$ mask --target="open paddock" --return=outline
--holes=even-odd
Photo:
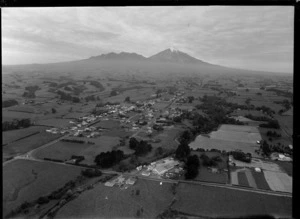
[[[238,181],[239,185],[243,186],[250,187],[247,177],[246,173],[243,171],[241,171],[237,173]]]
[[[2,110],[2,122],[7,121],[12,121],[14,119],[20,119],[18,120],[28,118],[32,120],[34,120],[40,116],[41,116],[41,114],[37,114],[31,113],[20,112],[12,111]]]
[[[250,170],[253,172],[251,172],[256,184],[258,189],[269,190],[270,190],[269,184],[268,184],[266,180],[263,172],[258,172],[253,169]]]
[[[51,119],[41,119],[36,121],[36,125],[42,125],[56,127],[62,128],[69,127],[73,126],[73,125],[69,123],[70,119],[65,119],[53,118]]]
[[[281,172],[268,171],[264,171],[264,175],[267,182],[272,191],[279,191],[292,193],[292,177],[291,177],[285,173]]]
[[[211,187],[185,183],[180,183],[177,189],[177,200],[173,206],[173,209],[200,217],[239,217],[253,215],[274,215],[289,219],[292,215],[292,199],[287,197],[274,196],[249,192],[245,191],[233,190],[225,188]]]
[[[64,160],[69,160],[72,155],[83,156],[86,158],[80,163],[89,164],[95,164],[94,162],[95,156],[103,152],[111,151],[119,142],[119,138],[117,137],[100,136],[100,137],[93,139],[88,139],[88,141],[95,142],[95,144],[79,143],[64,142],[60,141],[50,146],[36,152],[34,156],[40,159],[47,158],[57,159]],[[84,140],[81,138],[72,138],[72,139]]]
[[[173,198],[173,195],[171,191],[171,183],[164,183],[160,185],[159,181],[154,181],[139,179],[136,184],[126,189],[121,190],[120,188],[114,187],[107,187],[102,184],[98,184],[93,190],[89,190],[83,193],[76,199],[68,203],[58,211],[55,218],[131,218],[135,218],[137,215],[137,211],[140,211],[140,217],[147,218],[154,218],[165,210],[171,202]],[[140,193],[137,195],[137,190]]]
[[[161,147],[171,149],[176,149],[178,145],[178,144],[176,140],[183,131],[183,129],[181,128],[173,127],[175,128],[166,129],[161,132],[159,132],[159,134],[155,136],[155,139],[159,139],[162,141],[158,143],[151,143],[153,147]]]
[[[99,122],[93,125],[94,127],[99,128],[108,129],[112,129],[119,128],[120,126],[120,122],[117,120],[107,119],[109,120],[102,120]]]
[[[257,144],[251,143],[239,142],[229,141],[217,139],[213,139],[200,135],[195,139],[195,141],[189,144],[190,147],[195,150],[198,148],[202,148],[206,150],[217,149],[222,151],[223,150],[228,151],[241,150],[245,153],[251,153],[252,155],[253,156],[258,157],[262,157],[261,156],[255,153],[255,150],[260,148]]]
[[[4,159],[12,156],[16,156],[22,154],[23,154],[39,147],[56,139],[62,136],[58,134],[56,135],[49,133],[43,131],[43,132],[40,133],[18,141],[12,143],[2,147],[3,153],[3,157]]]
[[[36,126],[29,126],[31,127],[21,129],[6,131],[2,132],[2,145],[5,144],[10,143],[19,139],[35,133],[38,132],[44,131],[48,127]]]
[[[49,194],[55,190],[64,186],[64,184],[80,175],[81,169],[76,167],[68,166],[61,165],[53,163],[43,162],[24,160],[16,160],[3,167],[3,215],[9,214],[9,212],[25,202],[25,201],[29,202],[37,199],[42,196]]]

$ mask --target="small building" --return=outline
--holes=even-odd
[[[136,178],[131,177],[127,179],[125,183],[130,185],[134,185],[137,180]]]
[[[114,181],[109,182],[111,181],[107,181],[104,185],[109,187],[113,187],[115,183],[114,182]]]
[[[261,172],[261,169],[257,167],[255,169],[256,172]]]
[[[143,176],[149,176],[150,174],[150,172],[144,171],[142,173]]]

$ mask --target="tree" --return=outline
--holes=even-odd
[[[158,156],[163,154],[163,148],[161,147],[159,147],[155,149],[155,156]]]
[[[185,159],[190,153],[190,148],[187,143],[181,143],[177,148],[175,154],[176,158],[180,159],[181,160]]]
[[[195,98],[193,96],[189,96],[187,97],[188,99],[188,103],[192,103]]]
[[[56,109],[52,108],[52,113],[55,114],[57,112]]]
[[[187,179],[191,179],[195,178],[198,174],[198,169],[200,164],[199,159],[197,155],[192,155],[187,158],[186,166],[186,170],[185,177]]]
[[[116,90],[112,90],[114,91],[111,91],[110,96],[116,96],[118,94]]]
[[[130,97],[128,95],[125,99],[125,102],[130,102]]]
[[[134,138],[130,138],[129,143],[129,147],[134,150],[135,150],[139,142],[135,139],[137,138],[132,137]]]

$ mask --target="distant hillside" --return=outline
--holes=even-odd
[[[91,57],[87,59],[74,61],[56,63],[46,64],[13,65],[2,66],[3,74],[15,72],[22,73],[54,73],[87,74],[91,74],[100,76],[107,75],[113,76],[114,75],[138,75],[142,76],[145,74],[155,77],[172,76],[178,75],[182,76],[194,75],[192,76],[207,74],[255,74],[259,75],[262,74],[271,74],[267,72],[244,70],[225,67],[212,64],[203,61],[195,58],[181,51],[172,49],[167,49],[147,58],[141,55],[134,53],[120,52],[122,53],[109,53]]]

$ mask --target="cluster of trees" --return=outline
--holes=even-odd
[[[204,153],[199,157],[203,160],[202,161],[203,166],[217,166],[217,162],[223,161],[222,160],[220,156],[215,156],[211,158],[210,158]]]
[[[280,153],[284,153],[292,155],[293,153],[292,148],[291,150],[288,146],[282,145],[282,144],[278,142],[276,146],[276,144],[272,145],[267,143],[267,141],[263,140],[261,144],[260,148],[262,152],[265,156],[269,156],[271,153],[276,152]]]
[[[2,107],[4,108],[16,105],[18,105],[18,102],[14,99],[9,99],[11,100],[6,100],[2,101]]]
[[[19,119],[14,119],[11,121],[4,121],[2,124],[2,131],[14,130],[15,129],[26,128],[32,125],[31,120],[29,119],[23,119],[17,120]]]
[[[57,85],[57,88],[61,88],[66,87],[70,85],[76,85],[76,83],[72,81],[67,81],[69,82],[59,83],[61,84]]]
[[[187,97],[188,103],[192,103],[194,100],[195,99],[194,96],[189,96]]]
[[[110,96],[114,96],[118,95],[118,92],[116,90],[112,90],[110,94]]]
[[[82,170],[81,173],[82,175],[89,178],[101,176],[102,174],[102,172],[98,169],[84,169],[86,170]]]
[[[84,85],[76,85],[78,86],[73,86],[73,94],[77,96],[81,94],[86,88]]]
[[[75,103],[79,103],[80,101],[81,100],[77,97],[71,96],[71,95],[59,90],[58,89],[57,93],[60,97],[61,100],[65,100],[74,102]]]
[[[36,97],[35,93],[37,89],[38,90],[40,89],[39,86],[35,85],[37,86],[29,86],[25,87],[25,91],[26,90],[23,94],[22,96],[28,98],[34,98]]]
[[[245,115],[246,118],[256,121],[270,121],[270,118],[263,116],[255,116],[251,114],[249,114]]]
[[[86,96],[85,99],[86,102],[91,101],[96,101],[95,95],[89,95],[91,96]],[[97,100],[100,100],[99,96],[98,95]]]
[[[124,101],[125,102],[131,102],[130,99],[130,98],[131,97],[127,96]]]
[[[78,143],[83,144],[86,142],[82,140],[72,139],[61,139],[61,141],[66,142]]]
[[[252,153],[245,153],[239,150],[235,150],[237,151],[232,151],[228,153],[231,155],[232,155],[234,159],[249,163],[251,162],[252,155],[250,154]]]
[[[199,168],[200,164],[199,159],[197,155],[192,155],[187,158],[187,161],[185,165],[186,172],[185,173],[185,178],[188,179],[194,179],[198,174]]]
[[[284,108],[285,109],[281,109],[278,111],[278,115],[279,113],[280,115],[285,112],[289,110],[290,109],[291,109],[292,104],[293,103],[289,102],[290,101],[286,99],[282,101],[274,101],[274,103],[279,104],[281,104]]]
[[[103,152],[96,156],[94,162],[99,166],[103,168],[107,168],[111,167],[116,164],[120,162],[123,158],[124,160],[124,152],[120,150],[114,150],[110,152]]]
[[[108,109],[99,109],[95,108],[90,112],[94,115],[100,115],[108,112]]]
[[[271,116],[276,113],[275,112],[275,111],[270,108],[263,105],[263,106],[258,107],[254,108],[258,111],[262,111],[262,112]]]
[[[282,96],[286,97],[291,98],[293,97],[293,93],[292,92],[280,90],[276,88],[268,88],[267,91],[271,91],[275,92],[277,96]]]
[[[187,142],[184,142],[180,143],[175,152],[175,157],[180,160],[182,161],[186,160],[186,158],[190,155],[190,151],[191,151],[190,147],[189,147]]]
[[[77,164],[84,160],[85,159],[84,156],[81,156],[73,155],[72,154],[71,159],[75,159],[75,161],[76,159],[75,164]]]
[[[280,128],[279,122],[276,120],[269,120],[268,123],[264,124],[260,124],[259,127],[267,128],[271,128],[278,129]]]
[[[274,138],[278,137],[276,138],[281,137],[281,134],[278,133],[274,131],[267,131],[266,135],[270,137],[276,137]]]
[[[66,87],[65,85],[64,90],[68,91],[72,91],[73,89],[67,86]]]
[[[105,90],[105,89],[101,83],[97,81],[90,81],[90,85],[91,85],[97,88],[101,91]]]
[[[129,147],[134,150],[135,150],[135,155],[140,156],[142,156],[146,154],[152,150],[152,145],[148,143],[149,142],[143,140],[139,141],[136,138],[132,137],[134,138],[130,138],[129,143]]]

